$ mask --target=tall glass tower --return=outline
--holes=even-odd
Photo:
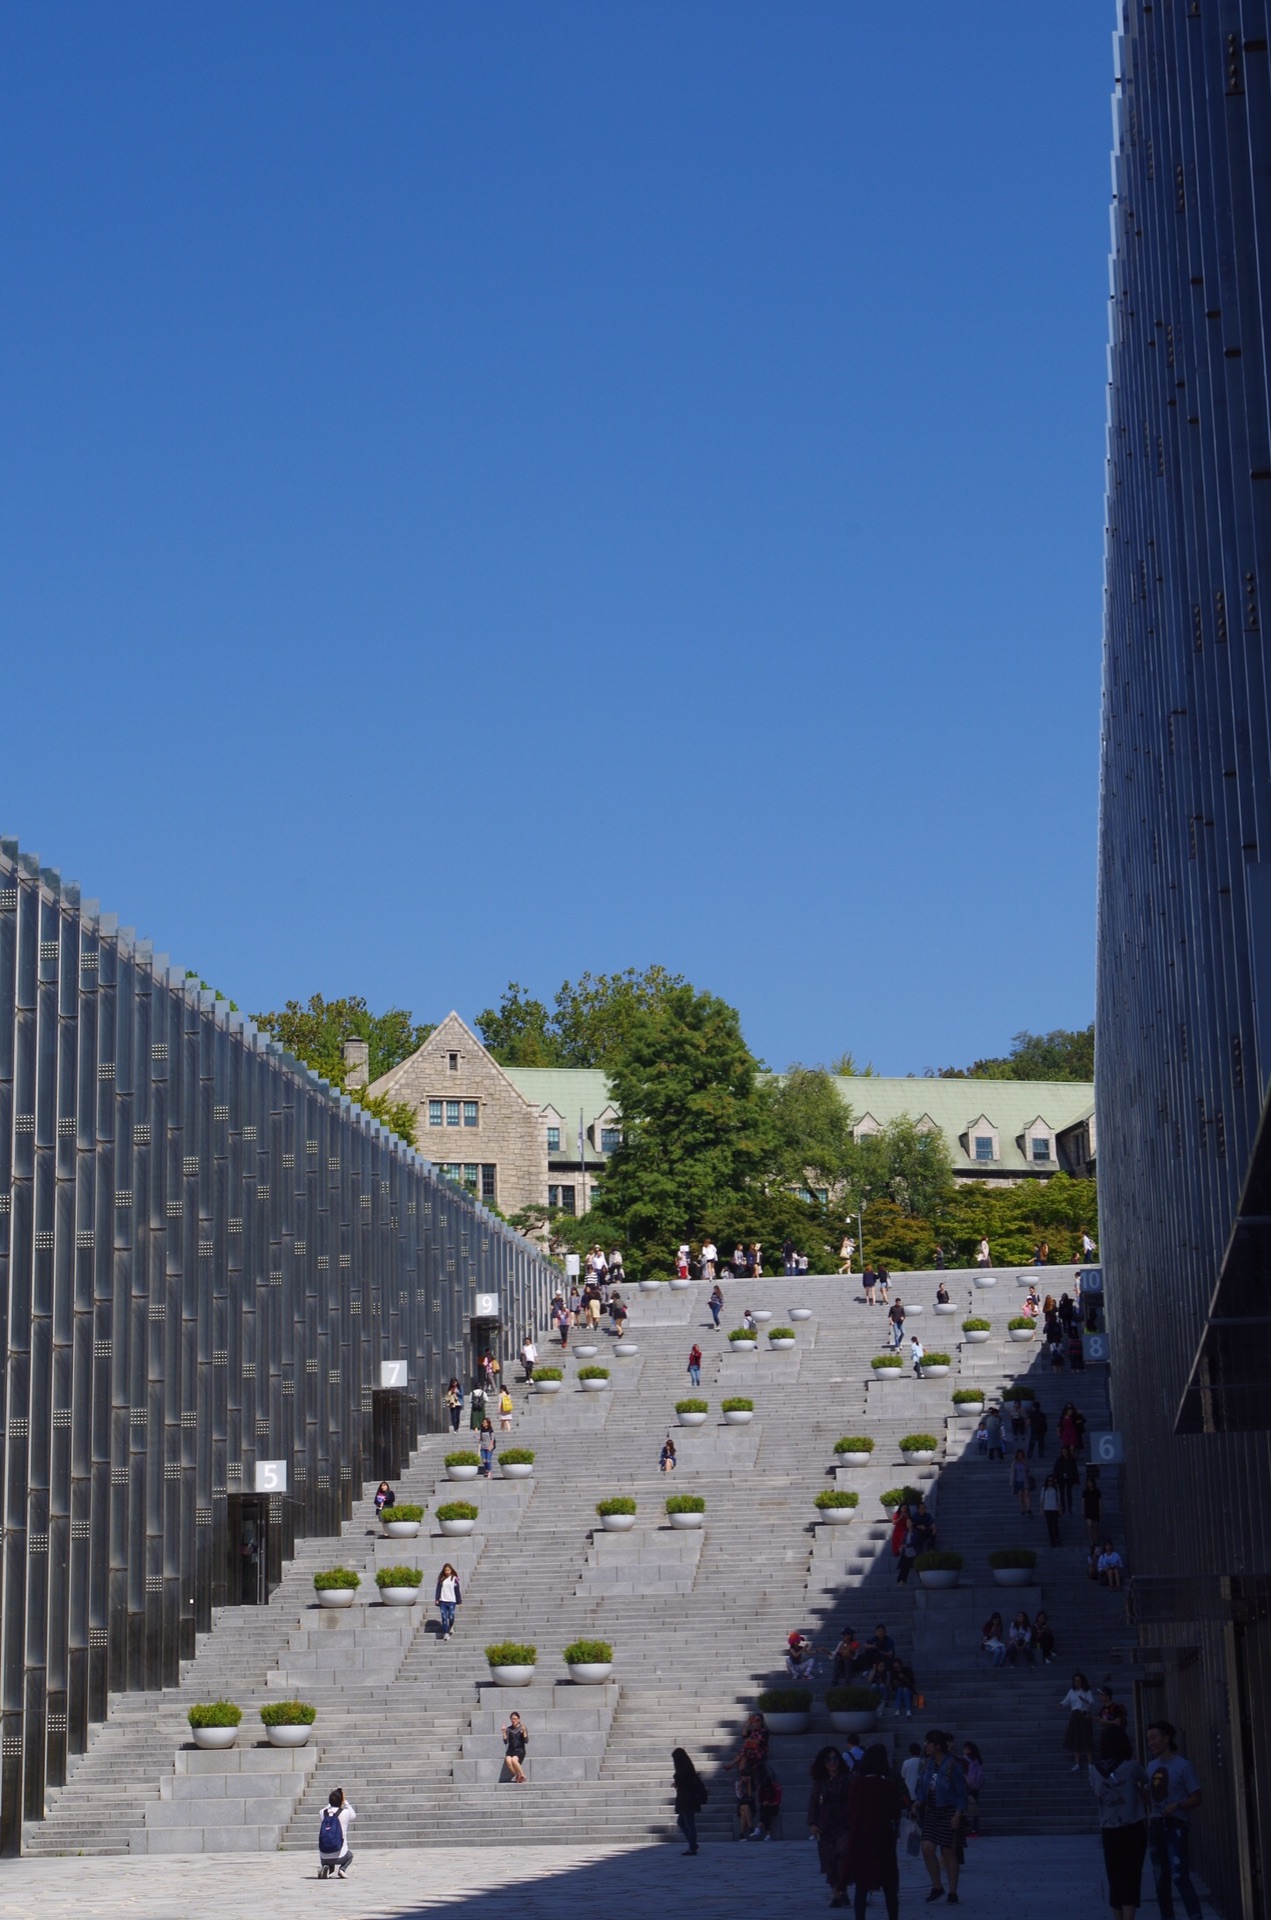
[[[1098,1102],[1102,1238],[1117,1424],[1126,1437],[1131,1587],[1127,1653],[1143,1720],[1171,1719],[1201,1776],[1206,1801],[1194,1820],[1193,1850],[1227,1914],[1267,1916],[1271,1813],[1271,1123],[1264,1118],[1271,1071],[1271,741],[1266,636],[1271,629],[1271,411],[1267,304],[1271,296],[1271,28],[1268,0],[1126,0],[1121,9],[1115,105],[1098,985]]]

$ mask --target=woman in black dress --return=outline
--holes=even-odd
[[[810,1833],[817,1843],[820,1867],[831,1887],[833,1908],[847,1905],[848,1792],[850,1776],[838,1748],[827,1745],[816,1757],[811,1768],[812,1786],[807,1815]]]
[[[698,1851],[696,1820],[698,1813],[707,1800],[707,1790],[690,1757],[683,1748],[678,1747],[672,1751],[676,1820],[687,1843],[685,1855],[696,1855]]]
[[[1098,1759],[1089,1766],[1089,1778],[1096,1798],[1110,1905],[1118,1920],[1133,1920],[1141,1899],[1141,1878],[1147,1843],[1148,1786],[1145,1770],[1136,1760],[1127,1733],[1117,1724],[1106,1724],[1101,1731]]]

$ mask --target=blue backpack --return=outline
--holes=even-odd
[[[344,1852],[344,1833],[339,1814],[328,1807],[323,1814],[321,1822],[318,1843],[320,1854],[338,1856]]]

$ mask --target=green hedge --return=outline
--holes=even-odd
[[[406,1587],[416,1588],[422,1583],[423,1575],[419,1569],[398,1565],[379,1569],[376,1574],[376,1585],[382,1589]]]
[[[411,1523],[423,1521],[426,1509],[421,1505],[399,1504],[387,1507],[382,1510],[380,1517],[382,1523],[397,1521]]]
[[[914,1433],[903,1436],[899,1443],[901,1451],[934,1451],[939,1445],[936,1435],[921,1433]]]
[[[1032,1569],[1036,1566],[1037,1554],[1034,1549],[1023,1547],[1009,1547],[992,1551],[987,1556],[990,1566],[995,1569],[1022,1568]]]
[[[882,1504],[886,1507],[892,1508],[917,1502],[920,1496],[918,1490],[909,1486],[905,1486],[888,1490],[879,1496]]]
[[[834,1451],[837,1454],[860,1453],[871,1454],[875,1449],[876,1443],[872,1438],[865,1436],[850,1436],[839,1439],[835,1444]]]
[[[535,1450],[522,1447],[512,1447],[504,1450],[500,1455],[500,1459],[503,1466],[512,1465],[532,1465],[535,1460]]]
[[[730,1397],[721,1402],[721,1412],[747,1411],[754,1412],[754,1401],[745,1397]]]
[[[802,1713],[810,1711],[812,1703],[812,1692],[802,1688],[768,1689],[760,1693],[757,1704],[760,1712],[785,1713]]]
[[[321,1591],[356,1589],[360,1586],[360,1575],[355,1569],[343,1567],[318,1572],[313,1575],[314,1590]]]
[[[316,1719],[317,1710],[313,1705],[296,1700],[272,1702],[260,1708],[260,1719],[265,1726],[312,1725]]]
[[[859,1494],[850,1490],[828,1489],[816,1495],[814,1503],[818,1509],[853,1509],[859,1504]]]
[[[696,1512],[700,1513],[705,1511],[706,1503],[704,1496],[683,1494],[668,1497],[665,1502],[665,1509],[668,1514]]]
[[[440,1521],[474,1520],[479,1517],[479,1507],[470,1501],[454,1501],[439,1506],[435,1517]]]
[[[626,1495],[604,1499],[596,1504],[596,1513],[601,1516],[610,1515],[635,1514],[637,1510],[637,1501],[633,1498]]]
[[[991,1323],[988,1319],[980,1317],[971,1317],[961,1322],[963,1333],[969,1333],[975,1331],[991,1331]]]
[[[826,1698],[827,1709],[832,1712],[857,1712],[876,1711],[879,1703],[874,1688],[848,1685],[829,1688]]]
[[[613,1658],[613,1650],[610,1644],[602,1640],[580,1639],[567,1646],[563,1651],[563,1659],[567,1665],[601,1664],[611,1662]]]
[[[447,1454],[444,1458],[444,1466],[480,1466],[479,1453],[472,1451],[460,1451]]]
[[[606,1381],[609,1377],[609,1369],[596,1365],[589,1365],[579,1369],[577,1377],[581,1380],[601,1379]]]
[[[731,1342],[754,1343],[757,1339],[757,1333],[748,1329],[732,1329],[728,1334],[728,1338]]]
[[[485,1649],[485,1656],[490,1666],[535,1666],[537,1659],[537,1648],[533,1645],[521,1643],[504,1642],[488,1645]]]
[[[675,1402],[675,1410],[677,1414],[688,1413],[705,1413],[709,1411],[709,1403],[701,1399],[688,1399]]]
[[[963,1555],[941,1549],[920,1554],[915,1559],[914,1565],[916,1572],[944,1570],[960,1571],[963,1565]]]
[[[903,1358],[898,1352],[875,1356],[870,1362],[872,1369],[880,1371],[900,1368],[903,1364]]]
[[[964,1388],[955,1390],[951,1397],[953,1404],[958,1405],[977,1403],[984,1404],[985,1394],[982,1389],[974,1389]]]
[[[242,1710],[235,1704],[222,1698],[213,1702],[196,1704],[190,1707],[187,1717],[190,1728],[227,1727],[237,1727],[242,1721]]]

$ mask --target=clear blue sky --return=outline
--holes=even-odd
[[[775,1067],[851,1049],[898,1073],[1003,1050],[1015,1029],[1084,1024],[1092,1015],[1112,7],[1102,0],[902,10],[823,0],[508,4],[60,5],[0,18],[0,622],[4,659],[0,826],[249,1009],[316,990],[471,1018],[513,976],[548,999],[563,977],[659,960],[738,1005],[750,1043]]]

